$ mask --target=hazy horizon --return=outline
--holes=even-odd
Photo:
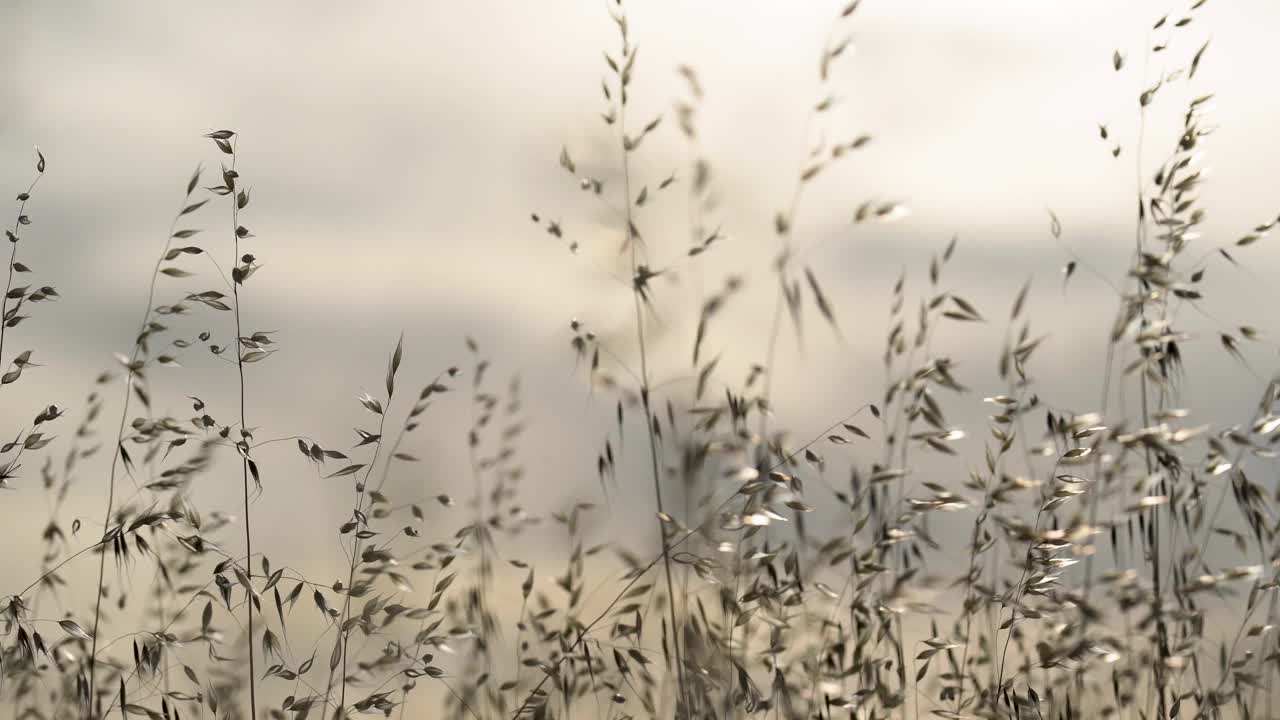
[[[519,445],[527,507],[542,515],[586,499],[602,507],[583,527],[594,537],[651,549],[657,536],[639,440],[625,451],[617,494],[602,498],[595,456],[612,426],[613,396],[590,386],[571,346],[570,320],[581,320],[622,357],[635,356],[634,317],[620,226],[558,166],[565,147],[583,174],[617,178],[621,152],[603,122],[600,80],[617,39],[604,2],[338,3],[41,3],[19,0],[0,8],[0,186],[11,197],[29,184],[38,145],[49,166],[27,210],[36,223],[23,230],[22,261],[62,295],[9,333],[6,354],[34,347],[37,366],[2,391],[6,433],[52,402],[67,410],[46,453],[60,463],[96,377],[132,346],[155,256],[196,166],[212,186],[223,156],[204,135],[223,128],[237,133],[237,167],[254,200],[241,217],[264,266],[242,294],[246,330],[272,331],[279,351],[247,373],[247,422],[260,440],[305,435],[327,447],[348,449],[369,420],[355,396],[381,392],[388,356],[403,334],[405,363],[399,383],[416,391],[450,365],[464,369],[455,393],[435,402],[406,451],[428,462],[396,468],[389,483],[398,496],[424,498],[431,522],[453,529],[467,523],[470,337],[479,343],[495,388],[520,377],[526,432]],[[709,335],[703,357],[723,356],[717,375],[736,386],[766,357],[766,326],[774,298],[775,214],[787,206],[808,145],[866,134],[873,140],[806,186],[793,230],[837,311],[840,335],[810,316],[801,335],[784,328],[775,377],[775,418],[799,445],[884,392],[883,350],[892,286],[904,271],[912,305],[926,289],[928,260],[958,239],[942,287],[974,303],[987,322],[944,326],[936,339],[970,393],[945,400],[951,421],[966,431],[957,459],[929,458],[920,471],[959,483],[982,464],[991,397],[1004,391],[995,364],[1014,296],[1030,281],[1027,314],[1046,344],[1029,368],[1045,406],[1065,412],[1098,412],[1108,334],[1135,240],[1134,196],[1176,145],[1187,101],[1213,92],[1201,203],[1209,210],[1189,253],[1211,257],[1202,286],[1214,310],[1185,309],[1183,402],[1216,431],[1249,419],[1276,368],[1270,275],[1280,251],[1265,240],[1237,251],[1247,267],[1237,269],[1211,254],[1280,213],[1270,177],[1280,105],[1264,70],[1280,63],[1280,46],[1270,41],[1280,4],[1207,2],[1185,34],[1149,29],[1162,4],[865,1],[833,75],[834,106],[808,138],[805,119],[819,97],[818,60],[841,4],[650,0],[627,10],[639,53],[628,125],[665,118],[631,168],[650,188],[674,173],[676,184],[644,210],[646,257],[662,274],[649,322],[650,376],[674,389],[697,376],[689,356],[700,302],[733,275],[745,282]],[[332,582],[347,570],[331,532],[348,511],[350,484],[318,477],[290,441],[262,450],[263,490],[254,500],[255,548]],[[190,396],[205,398],[218,419],[231,418],[235,372],[198,344],[179,356],[183,368],[150,370],[155,415],[192,416]],[[8,536],[0,588],[22,587],[39,573],[39,534],[47,520],[36,461],[0,495]],[[724,233],[704,262],[688,259],[688,184],[695,152],[708,159],[718,205],[706,222]],[[221,452],[197,491],[201,506],[237,514],[239,460]],[[230,216],[218,198],[190,218],[224,272],[232,261]],[[1138,95],[1206,39],[1210,41],[1194,82],[1173,82],[1141,122]],[[84,519],[78,544],[98,532],[105,488],[86,470],[63,516]],[[696,149],[681,136],[673,107],[690,96],[679,67],[693,67],[702,87]],[[182,261],[198,277],[160,283],[159,302],[221,283],[205,257]],[[99,454],[86,462],[105,473],[119,402],[119,380],[104,387]],[[911,211],[897,223],[853,223],[854,210],[865,201],[900,203]],[[1219,334],[1260,327],[1264,341],[1242,346],[1247,367],[1222,350]],[[520,549],[532,559],[562,555],[560,531],[546,528]],[[182,333],[230,336],[225,312],[185,319]],[[553,237],[530,214],[562,224],[564,239]],[[274,521],[301,512],[318,520],[304,527]],[[449,510],[429,500],[442,492],[460,500]],[[518,605],[518,577],[501,592]]]

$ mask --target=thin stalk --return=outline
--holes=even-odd
[[[589,633],[607,617],[624,597],[671,551],[681,546],[693,536],[702,532],[717,518],[719,512],[725,509],[739,492],[735,491],[715,506],[708,514],[707,519],[695,527],[686,530],[679,539],[669,544],[663,554],[653,559],[637,571],[632,573],[630,579],[596,617],[581,629],[576,640],[551,664],[552,672],[544,672],[539,682],[525,697],[524,701],[510,717],[515,720],[526,711],[542,689],[566,659],[570,658],[586,639]],[[768,473],[785,466],[824,438],[832,431],[864,410],[868,406],[864,406],[831,425],[782,459],[779,463],[769,468]]]
[[[646,337],[644,323],[642,290],[638,259],[639,238],[633,235],[633,204],[629,158],[631,151],[626,138],[626,105],[624,88],[619,108],[619,130],[622,140],[622,158],[625,201],[624,212],[624,235],[629,249],[630,269],[633,280],[632,292],[640,360],[641,399],[645,416],[644,420],[648,441],[652,480],[657,510],[660,517],[666,514],[662,491],[661,473],[658,456],[657,442],[652,424],[652,418]],[[684,670],[676,608],[677,597],[675,593],[665,523],[659,518],[658,526],[662,548],[662,559],[669,602],[668,606],[680,699],[689,708],[684,681]]]
[[[8,296],[13,284],[14,264],[16,260],[16,255],[18,243],[18,234],[21,224],[21,219],[25,214],[25,208],[30,195],[43,176],[43,170],[39,170],[37,175],[28,187],[27,191],[21,195],[24,199],[19,201],[19,208],[10,237],[11,251],[7,271],[7,279],[4,296],[0,301],[0,360],[2,360],[5,337],[8,324],[5,320],[8,312]]]
[[[245,386],[243,353],[240,343],[242,332],[239,292],[241,280],[233,277],[232,290],[235,331],[234,346],[238,378],[239,418],[242,433],[247,427],[245,416]],[[248,577],[252,579],[252,559],[253,555],[250,510],[250,483],[249,460],[247,454],[242,453],[242,473],[244,528],[246,551],[245,569]],[[256,682],[254,639],[254,602],[246,602],[249,658],[248,672],[251,712],[250,719],[256,718]],[[233,186],[229,194],[232,202],[232,222],[234,254],[233,267],[238,267],[240,260],[240,236],[238,216],[240,205],[237,193]],[[232,141],[231,172],[234,178],[237,156],[235,152],[238,136]]]
[[[804,171],[810,159],[810,141],[819,111],[816,106],[811,106],[806,116],[802,133],[803,151],[798,162],[794,183],[786,212],[783,218],[786,224],[785,230],[781,233],[783,237],[783,247],[778,259],[776,270],[778,286],[768,337],[762,398],[764,403],[759,420],[759,432],[767,457],[768,447],[766,438],[775,370],[774,366],[781,327],[782,313],[786,295],[786,266],[792,252],[791,239],[805,184]],[[831,26],[823,42],[823,57],[829,59],[832,39],[837,27]],[[820,77],[818,88],[820,94],[825,80]]]
[[[477,585],[482,655],[485,676],[492,672],[488,632],[490,623],[489,619],[490,605],[488,601],[488,588],[492,567],[488,551],[489,540],[487,526],[486,490],[480,460],[477,453],[479,441],[478,417],[476,411],[478,385],[473,385],[473,394],[471,406],[472,420],[468,443],[468,457],[475,494],[475,534],[479,551],[480,578]],[[477,704],[482,704],[484,699],[477,687]],[[478,374],[473,378],[473,382],[479,378]]]
[[[162,250],[157,257],[150,278],[146,303],[127,370],[123,401],[116,434],[116,441],[108,478],[108,498],[104,513],[103,528],[104,537],[108,530],[114,508],[115,484],[123,449],[124,435],[135,379],[138,375],[140,357],[144,349],[153,310],[157,281],[162,264],[172,245],[178,221],[183,215],[200,172],[198,167],[184,195],[182,209],[171,221]],[[106,551],[104,546],[101,552],[96,587],[96,598],[91,637],[91,652],[88,658],[89,689],[88,696],[89,709],[88,716],[92,718],[96,684],[95,669],[104,585]]]
[[[386,415],[389,411],[392,397],[389,393],[387,405],[380,415],[378,434],[379,439],[376,444],[374,454],[366,470],[364,477],[357,485],[356,506],[353,514],[357,521],[357,528],[353,530],[354,538],[342,614],[342,622],[338,629],[341,635],[342,651],[342,674],[338,710],[340,718],[345,711],[345,694],[347,686],[349,631],[346,627],[350,612],[355,570],[359,563],[362,541],[359,535],[360,520],[367,484],[381,452],[383,444],[381,439],[384,431]],[[332,672],[330,682],[330,690],[332,683]],[[329,691],[325,694],[327,700]]]
[[[786,269],[792,251],[791,234],[794,229],[804,186],[803,174],[809,157],[809,144],[818,111],[812,105],[805,118],[802,140],[804,148],[797,166],[796,178],[786,212],[783,217],[786,227],[783,233],[783,248],[777,259],[775,268],[778,284],[767,340],[764,378],[759,410],[758,435],[761,449],[756,464],[758,470],[768,464],[771,457],[768,435],[776,357],[787,290]],[[738,597],[742,573],[741,552],[741,536],[735,541],[734,598]],[[732,659],[733,636],[737,623],[736,612],[734,618],[728,622],[728,637],[726,649]],[[828,57],[835,27],[831,27],[823,44],[823,58]],[[730,683],[734,669],[732,662],[726,669],[725,683]],[[802,517],[797,524],[797,534],[802,531],[804,521]],[[744,513],[751,498],[743,498]],[[731,708],[726,702],[725,717]],[[819,91],[824,80],[819,78]],[[744,625],[743,634],[745,639],[747,629]]]

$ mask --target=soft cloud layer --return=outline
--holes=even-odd
[[[3,428],[14,427],[52,400],[77,413],[90,382],[132,338],[149,269],[193,166],[220,161],[201,134],[223,126],[240,132],[241,170],[255,197],[244,217],[265,266],[245,296],[249,329],[278,330],[282,351],[251,374],[250,420],[267,438],[304,432],[337,447],[352,440],[351,426],[366,422],[352,396],[378,387],[387,354],[403,329],[414,385],[450,364],[466,364],[461,338],[473,334],[495,357],[495,373],[523,375],[533,429],[524,454],[544,509],[595,493],[593,454],[603,413],[573,371],[567,322],[581,317],[629,352],[627,290],[611,279],[618,237],[609,217],[576,189],[555,163],[563,143],[585,168],[616,174],[615,144],[598,120],[601,53],[616,41],[602,2],[467,2],[8,3],[0,12],[0,186],[6,194],[25,184],[36,143],[48,154],[51,169],[34,202],[24,260],[65,295],[14,335],[48,366],[4,393]],[[1096,397],[1105,329],[1116,302],[1107,285],[1082,267],[1065,296],[1059,271],[1069,257],[1048,237],[1048,207],[1062,219],[1067,244],[1116,283],[1131,245],[1139,94],[1165,66],[1160,54],[1142,71],[1143,46],[1163,41],[1181,58],[1208,34],[1214,38],[1195,86],[1173,88],[1145,126],[1147,171],[1166,154],[1186,99],[1213,90],[1221,130],[1209,139],[1206,251],[1275,216],[1273,171],[1280,98],[1247,69],[1277,67],[1280,49],[1271,39],[1280,7],[1264,0],[1207,6],[1197,24],[1172,38],[1146,30],[1159,5],[1094,0],[1069,4],[868,0],[856,26],[854,55],[839,65],[834,134],[876,136],[855,160],[816,182],[804,198],[797,234],[823,241],[812,257],[845,324],[845,340],[833,340],[816,325],[780,358],[778,414],[802,436],[879,395],[879,356],[890,286],[903,266],[921,283],[924,264],[954,233],[962,239],[948,285],[1000,320],[1019,285],[1034,276],[1032,308],[1038,328],[1054,337],[1035,368],[1045,397]],[[697,68],[707,92],[701,127],[704,149],[716,168],[726,239],[703,269],[681,264],[681,286],[665,288],[654,329],[663,377],[685,376],[695,286],[716,287],[727,273],[744,274],[750,291],[710,340],[734,382],[764,356],[761,322],[771,304],[772,217],[787,201],[815,91],[816,60],[836,8],[835,3],[647,0],[630,9],[640,48],[634,116],[648,119],[685,94],[674,68],[684,62]],[[1216,331],[1245,321],[1265,328],[1272,292],[1264,277],[1213,265],[1206,282],[1217,303],[1213,317],[1186,317],[1204,338],[1186,358],[1195,378],[1186,400],[1219,421],[1246,413],[1262,386],[1217,350]],[[324,574],[337,566],[330,530],[345,513],[347,486],[317,484],[286,443],[266,466],[265,517],[297,512],[298,504],[327,521],[308,528],[262,527],[263,543]],[[466,493],[463,396],[442,405],[419,443],[433,470],[396,479],[407,488]],[[188,415],[186,395],[226,396],[234,381],[220,361],[193,353],[185,371],[157,373],[161,410]],[[1004,329],[995,323],[942,335],[978,396],[995,392],[995,348]],[[657,266],[685,248],[685,208],[678,192],[645,216]],[[637,172],[651,181],[688,174],[688,149],[669,123],[639,157]],[[3,497],[7,537],[37,538],[42,512],[33,466],[18,490]],[[907,201],[914,213],[897,225],[852,229],[852,208],[871,197]],[[578,259],[527,220],[532,210],[557,219],[584,247]],[[229,218],[211,206],[197,217],[210,248],[227,239]],[[92,527],[101,488],[87,486],[71,506]],[[0,569],[0,588],[28,579],[35,567],[17,562]],[[1270,268],[1280,257],[1264,243],[1248,251],[1254,268]],[[956,418],[976,431],[983,427],[983,408],[969,402]],[[204,490],[211,505],[233,506],[231,485]],[[1125,149],[1117,160],[1097,136],[1103,122]],[[1262,377],[1275,365],[1270,349],[1249,355]],[[1109,65],[1115,47],[1129,57],[1130,71],[1117,76]],[[224,317],[203,316],[197,322],[225,336]],[[190,265],[214,284],[212,265]]]

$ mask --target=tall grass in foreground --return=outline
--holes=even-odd
[[[609,5],[621,44],[605,56],[603,128],[617,144],[615,169],[583,172],[566,146],[558,163],[592,205],[613,214],[633,324],[597,334],[590,319],[570,322],[572,356],[610,417],[595,457],[582,459],[601,493],[541,518],[523,507],[521,444],[526,423],[519,380],[493,381],[495,361],[468,337],[469,364],[424,375],[413,385],[413,342],[402,337],[369,379],[386,389],[358,396],[359,427],[349,448],[301,433],[248,427],[246,365],[277,362],[272,332],[246,329],[240,295],[261,268],[240,215],[251,200],[236,168],[238,135],[227,129],[207,134],[224,163],[219,184],[200,191],[200,170],[191,177],[152,271],[132,352],[96,381],[59,466],[48,456],[40,473],[49,509],[38,578],[5,594],[0,651],[0,696],[18,718],[339,718],[363,715],[466,718],[1074,718],[1275,717],[1277,552],[1275,442],[1280,438],[1279,385],[1256,374],[1245,344],[1266,342],[1253,326],[1225,325],[1208,309],[1201,280],[1211,262],[1235,267],[1276,221],[1246,224],[1238,240],[1189,256],[1206,215],[1198,198],[1208,96],[1193,88],[1207,45],[1175,58],[1172,40],[1187,40],[1202,0],[1183,15],[1154,22],[1162,74],[1144,78],[1135,166],[1138,189],[1131,264],[1111,272],[1073,253],[1061,220],[1050,212],[1048,232],[1067,256],[1064,290],[1079,269],[1106,280],[1117,302],[1097,397],[1043,397],[1030,370],[1046,339],[1031,328],[1028,281],[1004,309],[979,308],[947,283],[958,245],[952,239],[918,276],[904,273],[893,287],[883,351],[884,392],[858,401],[817,435],[793,440],[773,413],[777,357],[815,314],[836,334],[849,314],[822,290],[821,245],[799,231],[800,199],[872,139],[834,126],[829,78],[840,70],[859,2],[842,8],[819,55],[818,98],[808,112],[804,154],[772,228],[781,247],[767,274],[774,304],[742,379],[721,373],[716,324],[749,288],[741,276],[711,283],[696,313],[687,375],[659,378],[651,329],[656,309],[675,314],[662,281],[678,273],[714,279],[717,255],[734,242],[716,230],[715,174],[698,146],[699,77],[683,67],[690,98],[674,111],[692,154],[688,172],[646,178],[640,149],[665,124],[630,113],[639,55],[620,1]],[[314,471],[317,482],[350,483],[351,508],[336,527],[344,578],[318,580],[254,549],[253,497],[274,491],[262,457],[295,446],[299,455],[269,463]],[[1223,428],[1200,424],[1182,403],[1184,352],[1224,351],[1259,380],[1260,401],[1253,415]],[[190,397],[193,417],[154,414],[152,370],[199,351],[235,367],[234,398]],[[438,488],[412,446],[413,434],[442,401],[466,450],[473,489],[466,512]],[[58,298],[54,288],[15,284],[34,183],[19,195],[0,330],[1,387],[33,368],[31,351],[3,354],[28,305]],[[1000,385],[974,400],[938,337],[944,324],[999,323],[1005,338],[994,354]],[[29,458],[52,443],[46,427],[67,411],[47,405],[0,450],[0,486],[32,493]],[[925,477],[917,470],[933,456],[960,456],[964,433],[948,421],[949,407],[980,402],[991,410],[980,457],[958,457],[968,470]],[[658,543],[640,548],[589,536],[583,518],[603,512],[657,516]],[[214,460],[235,457],[243,501],[236,513],[197,509],[195,488],[228,479]],[[1145,166],[1146,114],[1170,106],[1183,120],[1163,162]],[[546,522],[565,540],[562,566],[536,567],[521,534]],[[232,237],[200,233],[204,193],[229,199]],[[682,234],[658,228],[648,209],[677,198],[682,187],[690,214]],[[903,205],[871,197],[851,208],[852,226],[899,219]],[[71,492],[103,495],[102,529],[62,512]],[[120,410],[106,469],[92,466],[102,444],[97,423],[115,402]],[[582,247],[574,220],[532,219],[573,253]],[[64,569],[97,559],[96,588],[69,588]],[[617,501],[623,484],[652,485],[653,507],[630,508]],[[415,497],[391,498],[387,479],[411,472],[424,483]],[[1219,347],[1191,344],[1187,316],[1206,321]],[[1121,158],[1125,149],[1101,126],[1102,151]],[[145,592],[128,585],[142,567],[154,572]],[[963,537],[964,562],[947,564],[959,541]],[[189,394],[179,376],[165,392]],[[230,277],[214,258],[232,254]],[[688,233],[685,247],[661,240]]]

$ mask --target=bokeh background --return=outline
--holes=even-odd
[[[249,371],[249,422],[262,438],[306,433],[328,447],[347,447],[371,421],[354,396],[381,388],[386,357],[404,332],[403,386],[421,386],[445,366],[470,364],[463,337],[473,337],[492,360],[494,380],[520,375],[529,431],[521,445],[527,507],[536,514],[601,497],[593,463],[612,402],[590,390],[569,348],[571,317],[587,322],[623,356],[633,356],[630,293],[619,281],[618,226],[556,164],[562,145],[593,175],[617,178],[617,140],[599,120],[602,51],[616,48],[616,32],[601,1],[50,3],[9,0],[0,6],[0,186],[8,197],[26,186],[38,144],[50,166],[30,209],[21,258],[64,296],[15,330],[9,345],[43,364],[0,395],[3,428],[15,428],[50,401],[70,409],[58,432],[69,435],[94,378],[130,346],[152,264],[193,167],[222,160],[203,133],[224,128],[239,132],[240,171],[254,198],[241,219],[257,236],[243,245],[265,264],[243,296],[246,330],[275,330],[280,352]],[[1096,409],[1107,332],[1132,241],[1138,166],[1149,174],[1172,147],[1187,99],[1212,91],[1218,131],[1207,140],[1203,253],[1228,242],[1280,212],[1273,176],[1280,105],[1267,69],[1280,66],[1280,6],[1266,0],[1212,1],[1180,32],[1150,31],[1155,17],[1185,13],[1184,3],[867,0],[853,21],[853,48],[832,71],[837,104],[822,122],[832,136],[873,135],[871,145],[806,187],[794,234],[821,243],[809,259],[837,307],[843,338],[810,321],[802,342],[785,332],[775,382],[777,420],[802,441],[882,392],[880,360],[891,285],[904,268],[918,291],[930,256],[960,238],[943,285],[973,302],[992,322],[947,327],[937,339],[974,393],[947,406],[971,437],[958,445],[967,462],[980,463],[986,396],[1002,390],[994,369],[1009,304],[1029,278],[1034,328],[1051,336],[1031,368],[1046,400],[1082,412]],[[817,62],[840,3],[646,0],[629,4],[633,38],[640,47],[634,90],[634,121],[665,113],[668,120],[638,154],[632,170],[653,185],[672,172],[687,181],[693,151],[676,129],[670,107],[689,96],[677,66],[694,67],[704,88],[697,151],[710,161],[724,239],[698,263],[680,259],[689,242],[685,191],[676,186],[640,216],[654,266],[667,268],[651,322],[656,380],[688,378],[688,356],[699,297],[734,273],[747,283],[707,342],[732,383],[765,358],[766,321],[772,305],[773,214],[786,206],[806,147],[806,115],[819,96]],[[1205,281],[1209,315],[1187,311],[1186,402],[1204,423],[1245,422],[1275,366],[1274,344],[1246,345],[1247,369],[1220,350],[1216,333],[1244,323],[1271,330],[1277,250],[1265,240],[1238,253],[1244,270],[1211,259]],[[317,579],[346,572],[332,532],[349,510],[350,486],[317,479],[290,443],[261,455],[265,489],[255,503],[259,549]],[[426,462],[397,469],[391,484],[402,498],[468,493],[466,395],[439,401],[410,449]],[[36,575],[44,507],[35,463],[0,496],[4,533],[0,591],[22,587]],[[187,418],[192,394],[230,418],[234,372],[205,352],[191,351],[180,369],[155,371],[156,410]],[[1143,154],[1138,154],[1138,95],[1161,74],[1165,54],[1143,63],[1144,47],[1168,41],[1168,56],[1184,58],[1212,38],[1195,82],[1171,87],[1148,113]],[[588,536],[650,547],[651,514],[602,509],[587,526]],[[240,469],[229,455],[197,489],[200,506],[237,512]],[[195,216],[203,244],[230,262],[230,218],[216,201]],[[95,533],[106,486],[87,472],[66,511]],[[853,208],[868,199],[903,202],[912,212],[898,223],[852,226]],[[648,508],[648,482],[624,475],[617,505]],[[1062,268],[1071,257],[1049,234],[1049,208],[1062,220],[1063,242],[1082,262],[1065,291]],[[529,221],[531,211],[560,221],[579,255]],[[547,530],[523,546],[530,559],[557,553],[558,531]],[[202,313],[189,323],[225,336],[229,315]],[[195,279],[162,283],[161,298],[204,287]],[[435,508],[432,520],[452,529],[467,518]],[[959,482],[967,468],[953,463],[935,468]],[[1123,73],[1111,69],[1116,49],[1129,58]],[[211,265],[186,263],[213,284]],[[112,385],[104,418],[119,412]]]

